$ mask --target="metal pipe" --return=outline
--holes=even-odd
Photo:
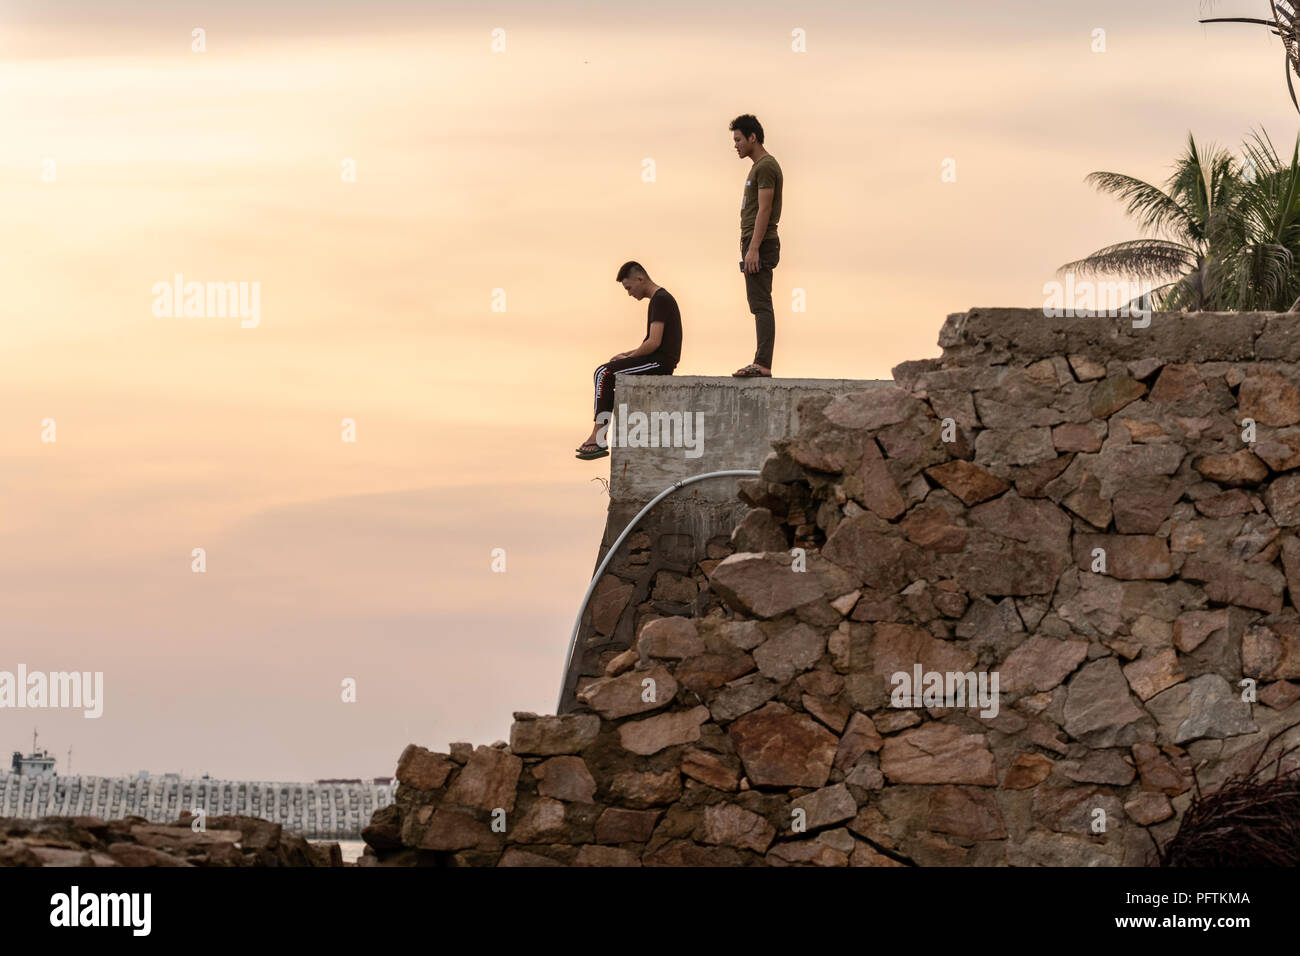
[[[646,514],[660,501],[673,492],[689,484],[706,479],[716,477],[733,476],[756,477],[761,473],[756,470],[721,470],[688,477],[677,481],[656,496],[642,508],[611,545],[595,573],[581,603],[569,643],[556,712],[557,716],[563,706],[567,680],[583,616],[597,584],[621,544]]]

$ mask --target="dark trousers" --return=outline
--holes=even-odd
[[[758,247],[761,269],[755,273],[745,272],[746,293],[749,308],[755,319],[757,343],[754,364],[771,369],[775,336],[774,310],[771,293],[774,269],[780,260],[780,246],[779,237],[773,236],[762,241]],[[747,253],[752,238],[741,240],[742,272],[744,268],[743,258]]]
[[[656,353],[623,359],[603,364],[596,369],[593,376],[595,391],[595,420],[599,421],[600,412],[612,413],[614,405],[614,382],[616,373],[631,374],[671,375],[674,367],[664,357]]]

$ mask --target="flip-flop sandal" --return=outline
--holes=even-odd
[[[577,450],[576,458],[583,460],[593,460],[605,457],[609,455],[609,449],[605,447],[601,447],[591,443],[587,443]]]
[[[733,377],[745,378],[748,377],[771,377],[771,372],[764,372],[754,364],[751,364],[733,373]]]

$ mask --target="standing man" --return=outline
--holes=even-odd
[[[615,373],[629,374],[671,375],[679,361],[682,339],[682,328],[680,312],[674,297],[665,289],[655,284],[641,265],[633,260],[621,265],[616,277],[630,296],[637,300],[649,298],[645,339],[637,348],[614,356],[594,371],[595,403],[595,424],[588,440],[576,449],[576,457],[585,461],[609,455],[608,447],[597,442],[600,430],[609,424],[614,406]]]
[[[757,347],[753,363],[732,373],[736,377],[770,377],[775,334],[774,310],[771,296],[773,271],[779,261],[780,249],[777,227],[781,213],[783,176],[776,159],[764,149],[764,130],[754,115],[744,114],[733,120],[729,127],[738,156],[753,161],[745,185],[741,210],[741,269],[745,277],[748,306],[755,319]]]

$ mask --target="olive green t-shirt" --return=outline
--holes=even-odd
[[[743,196],[741,212],[741,226],[742,240],[752,236],[758,209],[758,189],[774,188],[774,193],[770,217],[763,240],[777,235],[777,227],[781,212],[783,176],[777,161],[769,154],[753,164],[746,180]]]

